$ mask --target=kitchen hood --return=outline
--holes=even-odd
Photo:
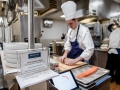
[[[120,0],[113,0],[116,2],[120,3]]]
[[[18,2],[18,10],[21,11],[28,12],[28,0],[22,0]],[[39,0],[34,0],[34,10],[40,10],[45,8],[47,6],[43,6],[45,5]],[[50,2],[45,2],[48,3]]]
[[[89,0],[89,12],[92,16],[93,15],[99,16],[99,19],[108,18],[109,18],[120,15],[120,4],[112,0]],[[115,0],[118,1],[120,2],[120,0]]]
[[[28,0],[7,0],[9,1],[6,0],[7,3],[4,10],[4,16],[6,17],[7,21],[7,22],[6,26],[8,26],[12,24],[12,22],[16,21],[20,13],[22,12],[27,14],[28,10]],[[45,8],[49,7],[49,0],[45,1],[46,0],[34,0],[34,9],[36,14],[36,11],[38,16],[38,11],[36,10],[41,10]]]

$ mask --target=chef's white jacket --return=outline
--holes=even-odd
[[[79,47],[84,50],[80,56],[81,57],[85,60],[89,60],[92,55],[94,51],[94,46],[92,38],[90,32],[88,28],[80,24],[79,30],[77,38],[78,44],[79,42]],[[69,29],[67,35],[67,39],[64,45],[64,50],[69,50],[70,52],[71,48],[71,45],[69,41],[70,40],[71,41],[75,41],[77,32],[78,26],[74,29],[69,28],[71,29]],[[70,33],[71,31],[71,35]]]
[[[114,54],[118,54],[117,50],[114,48],[119,48],[120,50],[120,28],[115,29],[113,32],[111,32],[109,39],[109,48],[111,48],[108,52],[109,54],[113,53]]]

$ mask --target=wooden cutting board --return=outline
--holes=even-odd
[[[59,62],[59,70],[62,71],[70,70],[74,68],[76,68],[82,66],[86,64],[85,62],[78,62],[74,65],[70,66],[66,65],[63,63]]]

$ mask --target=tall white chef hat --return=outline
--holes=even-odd
[[[66,1],[68,2],[63,3],[61,6],[63,12],[65,16],[65,20],[70,20],[76,18],[77,14],[76,16],[76,6],[75,2],[71,1]]]

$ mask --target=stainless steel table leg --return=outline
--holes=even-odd
[[[25,90],[29,90],[29,87],[28,87],[26,88],[25,89]]]
[[[47,90],[49,90],[49,80],[45,81],[47,82]]]

